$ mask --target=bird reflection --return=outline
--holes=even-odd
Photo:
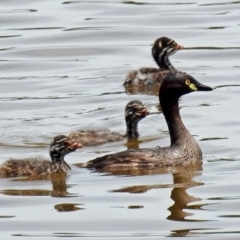
[[[170,198],[174,201],[174,204],[170,207],[167,209],[172,213],[166,218],[170,220],[181,221],[198,221],[196,220],[190,220],[184,219],[188,216],[192,216],[194,214],[183,211],[183,209],[199,209],[201,205],[187,206],[187,205],[192,202],[199,201],[202,199],[201,198],[197,198],[193,196],[190,196],[186,191],[187,188],[194,187],[194,186],[203,185],[203,183],[196,182],[192,180],[193,176],[193,174],[188,172],[186,173],[177,173],[173,174],[173,179],[174,187],[172,190]]]
[[[59,212],[68,212],[80,210],[84,210],[85,208],[78,207],[78,205],[83,205],[81,204],[65,203],[61,204],[58,204],[53,207]]]
[[[163,131],[162,136],[157,135],[155,136],[148,137],[147,135],[147,137],[145,136],[140,139],[130,139],[130,137],[124,145],[127,147],[128,150],[133,149],[137,149],[141,148],[138,146],[142,143],[145,143],[157,140],[163,137],[165,137],[166,134]],[[168,135],[168,132],[167,133]]]
[[[38,176],[34,176],[23,178],[13,179],[13,181],[18,181],[23,182],[44,180],[49,181],[51,181],[52,185],[52,190],[38,189],[10,189],[2,190],[0,193],[4,194],[5,195],[12,195],[17,196],[15,195],[22,196],[42,196],[63,197],[69,197],[74,196],[67,191],[67,190],[70,186],[66,184],[66,181],[67,175],[63,173],[64,174],[58,174],[54,173],[56,174]]]
[[[52,174],[51,177],[52,189],[51,196],[54,197],[64,197],[71,196],[71,194],[67,192],[67,188],[71,187],[67,185],[66,182],[67,175],[65,174]]]
[[[137,139],[128,138],[126,144],[124,145],[126,145],[128,150],[131,149],[139,149],[139,143],[140,143],[142,142]]]
[[[203,183],[199,182],[193,180],[193,177],[197,175],[197,170],[201,170],[201,168],[195,169],[187,169],[186,167],[180,170],[172,172],[173,180],[173,184],[164,184],[144,185],[134,186],[122,188],[114,190],[111,190],[111,192],[117,192],[140,193],[144,193],[152,189],[173,188],[171,192],[171,198],[174,202],[174,204],[168,208],[170,215],[166,217],[168,220],[181,221],[205,221],[203,220],[192,220],[186,218],[189,216],[191,216],[195,214],[184,211],[184,209],[200,209],[205,204],[197,204],[189,206],[187,205],[195,201],[199,201],[202,199],[189,195],[186,191],[188,188],[203,185]]]
[[[153,95],[158,96],[159,94],[159,84],[157,84],[153,86],[143,85],[137,85],[129,86],[125,87],[125,90],[127,94],[132,95],[138,94],[141,93],[149,95]]]

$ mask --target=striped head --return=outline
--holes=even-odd
[[[149,115],[149,112],[146,107],[142,102],[137,100],[132,100],[134,101],[130,101],[126,106],[125,110],[125,114],[126,122],[131,121],[135,121],[137,122],[144,118],[148,115]]]
[[[179,50],[183,49],[184,47],[178,44],[173,40],[166,37],[161,37],[156,40],[152,48],[152,55],[154,59],[161,69],[162,68],[169,69],[171,68],[171,64],[168,59],[168,57],[172,55],[178,51]]]
[[[53,163],[62,163],[67,166],[68,169],[71,169],[68,164],[64,161],[64,157],[68,154],[75,151],[76,149],[81,148],[82,148],[82,145],[74,141],[73,141],[68,137],[64,135],[59,135],[55,137],[54,137],[50,145],[49,151]]]

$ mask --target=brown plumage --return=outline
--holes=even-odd
[[[170,61],[168,57],[172,55],[183,48],[181,45],[179,45],[173,40],[166,37],[161,37],[156,40],[152,48],[152,56],[159,67],[160,68],[150,68],[144,67],[137,70],[131,71],[127,74],[124,84],[127,87],[131,87],[132,85],[136,85],[150,87],[150,88],[155,86],[153,85],[160,85],[164,78],[171,72],[177,71],[173,66]]]
[[[80,130],[69,134],[70,138],[80,143],[85,147],[90,146],[94,146],[110,142],[114,142],[123,140],[125,136],[123,134],[113,131],[106,129],[102,129],[104,130]]]
[[[134,149],[112,154],[97,158],[82,165],[82,167],[93,168],[102,171],[112,172],[116,171],[141,168],[150,169],[168,167],[183,166],[191,164],[201,164],[202,152],[198,144],[183,124],[179,111],[178,100],[182,95],[196,91],[211,91],[212,88],[201,84],[190,75],[185,73],[178,72],[178,73],[169,74],[164,80],[161,86],[159,96],[160,103],[168,126],[171,139],[171,146],[162,148],[158,147],[154,149]]]
[[[109,130],[81,130],[74,132],[70,133],[69,136],[70,138],[84,146],[93,146],[110,142],[114,142],[124,140],[122,139],[127,138],[134,139],[139,137],[138,128],[138,122],[147,116],[149,113],[146,107],[142,102],[137,100],[132,100],[134,101],[130,101],[126,106],[125,111],[126,130],[126,134],[121,134],[121,133]]]
[[[7,161],[0,166],[0,177],[10,177],[25,176],[29,176],[47,174],[62,172],[66,172],[71,169],[69,165],[64,161],[64,156],[70,153],[75,151],[77,149],[82,147],[82,145],[76,142],[71,140],[67,137],[63,135],[59,135],[54,138],[50,145],[50,149],[49,150],[52,162],[44,158],[40,157],[29,158],[21,159],[11,159]]]

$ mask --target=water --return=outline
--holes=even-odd
[[[195,93],[184,96],[181,101],[181,114],[185,124],[198,141],[204,153],[203,168],[194,172],[187,169],[183,172],[134,176],[108,175],[74,167],[67,177],[61,176],[24,179],[1,179],[0,198],[0,223],[1,239],[49,239],[77,237],[84,239],[162,239],[166,237],[185,237],[203,239],[239,239],[240,203],[238,171],[240,150],[238,142],[240,130],[239,125],[240,114],[238,108],[240,83],[239,60],[240,51],[239,16],[239,2],[217,1],[114,1],[2,1],[0,19],[0,109],[1,113],[0,122],[0,162],[15,157],[22,158],[30,156],[48,156],[48,143],[55,134],[65,134],[77,129],[108,128],[124,132],[123,112],[127,101],[138,99],[145,102],[150,111],[155,113],[140,122],[141,141],[140,147],[164,146],[169,144],[169,137],[163,116],[158,111],[158,99],[154,93],[127,93],[122,85],[126,72],[144,66],[155,66],[150,54],[151,45],[156,38],[166,36],[174,39],[186,48],[171,57],[172,64],[180,70],[188,72],[201,82],[216,89],[212,92]],[[85,162],[101,155],[126,149],[125,141],[80,150],[66,157],[69,164]]]

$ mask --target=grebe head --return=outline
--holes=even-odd
[[[183,49],[184,47],[180,45],[173,40],[169,38],[165,37],[161,37],[156,40],[152,48],[152,52],[153,56],[157,54],[157,57],[160,53],[162,55],[166,54],[166,55],[170,56],[177,52],[179,50]]]
[[[144,118],[148,115],[149,115],[149,112],[146,107],[142,102],[137,100],[132,100],[134,101],[130,101],[126,106],[125,111],[126,131],[126,136],[129,138],[135,139],[139,137],[138,128],[138,122]]]
[[[161,37],[156,40],[152,48],[152,55],[155,61],[161,69],[169,69],[167,70],[174,69],[174,68],[169,59],[167,58],[177,52],[179,50],[183,49],[184,47],[178,44],[173,40],[166,37]]]
[[[131,101],[126,105],[125,112],[126,121],[137,121],[137,122],[144,118],[148,115],[149,115],[149,112],[146,107],[141,101],[137,100],[132,100],[134,101]]]
[[[49,150],[51,158],[53,163],[62,163],[68,167],[70,169],[71,169],[68,164],[64,161],[64,157],[68,154],[75,151],[76,149],[81,148],[82,148],[82,145],[72,140],[68,137],[64,135],[59,135],[55,137],[54,138],[51,143],[50,146]]]
[[[166,76],[160,88],[159,93],[160,99],[164,99],[170,101],[171,99],[175,100],[182,96],[182,95],[190,93],[194,91],[210,91],[214,90],[210,87],[202,84],[190,75],[186,73],[182,72],[178,72],[176,73],[172,73]]]

